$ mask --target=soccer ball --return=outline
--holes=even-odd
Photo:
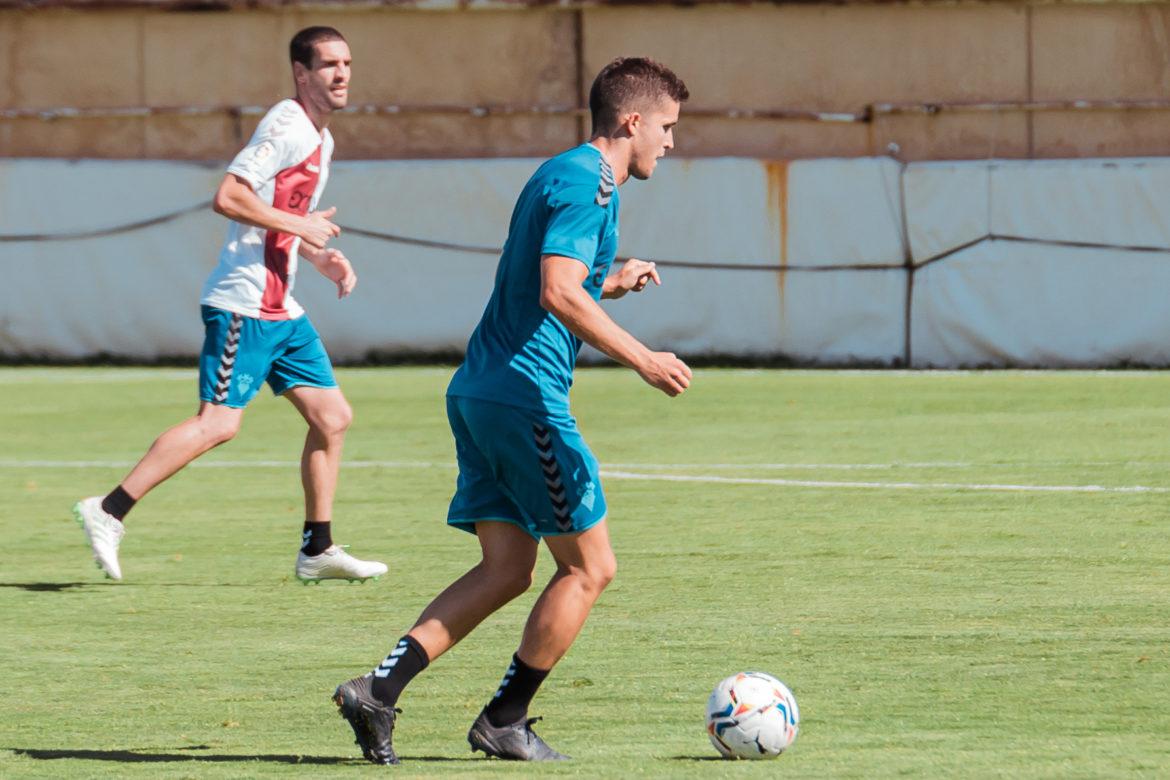
[[[798,733],[799,712],[795,697],[783,683],[770,675],[760,672],[744,672],[726,678],[717,685],[709,698],[706,709],[706,723],[710,741],[724,758],[737,759],[752,759],[773,758],[779,755],[793,743]]]

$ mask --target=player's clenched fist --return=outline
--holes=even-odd
[[[304,223],[300,235],[303,240],[315,249],[322,249],[330,239],[340,235],[340,227],[332,222],[331,218],[337,211],[336,206],[324,211],[318,211],[307,214],[304,218]]]
[[[648,364],[638,372],[646,382],[672,397],[678,396],[688,388],[693,375],[691,369],[672,352],[652,352]]]

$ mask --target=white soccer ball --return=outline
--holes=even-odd
[[[717,685],[709,698],[706,709],[706,723],[710,740],[723,757],[734,759],[759,759],[776,757],[789,747],[796,738],[799,724],[799,711],[795,698],[789,689],[775,677],[761,672],[744,672],[726,678]]]

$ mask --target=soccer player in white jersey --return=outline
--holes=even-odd
[[[275,394],[287,397],[309,425],[301,462],[306,517],[295,572],[304,583],[330,579],[364,580],[387,572],[384,563],[356,559],[331,542],[332,507],[344,438],[353,411],[338,386],[321,339],[292,293],[299,255],[337,285],[339,299],[351,294],[357,277],[347,257],[325,244],[341,231],[331,220],[336,209],[316,210],[327,180],[334,141],[327,128],[332,112],[346,107],[351,68],[350,48],[337,29],[313,26],[297,33],[289,45],[296,97],[279,102],[265,115],[248,144],[232,161],[214,199],[214,210],[231,220],[218,264],[205,284],[201,301],[205,336],[200,362],[198,413],[161,434],[136,466],[109,494],[78,501],[73,512],[87,535],[96,564],[112,579],[122,579],[118,555],[126,513],[148,492],[207,451],[235,437],[246,406],[266,380]]]

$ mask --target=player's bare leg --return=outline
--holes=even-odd
[[[468,740],[473,750],[482,750],[488,755],[507,759],[533,761],[557,761],[569,758],[550,747],[532,729],[533,720],[528,717],[528,706],[544,679],[572,644],[601,593],[612,580],[616,570],[616,563],[609,541],[607,523],[603,520],[586,531],[578,534],[546,537],[545,541],[557,563],[557,569],[529,615],[521,643],[494,697],[476,719],[468,733]]]
[[[300,386],[289,389],[284,395],[297,409],[309,425],[301,460],[301,474],[305,497],[305,518],[307,522],[331,523],[333,501],[337,483],[345,435],[353,419],[352,409],[339,388],[321,388]]]
[[[341,715],[348,721],[365,758],[375,763],[386,764],[399,762],[391,741],[399,710],[395,705],[405,686],[433,660],[453,646],[493,612],[527,590],[530,585],[538,551],[537,541],[513,524],[501,522],[480,522],[475,525],[482,552],[481,561],[448,587],[427,606],[408,634],[402,637],[386,659],[371,673],[350,680],[338,686],[333,697]]]
[[[531,585],[539,547],[537,541],[515,525],[505,522],[478,522],[476,530],[482,553],[481,561],[448,587],[426,607],[409,633],[422,647],[431,662],[460,641],[481,622],[500,608],[528,590]]]
[[[169,429],[158,437],[132,471],[107,497],[95,496],[81,500],[73,507],[74,515],[86,534],[97,566],[111,579],[120,580],[121,574],[118,551],[124,533],[123,518],[137,500],[207,451],[233,438],[239,429],[243,410],[201,401],[197,414]]]
[[[340,389],[297,386],[283,393],[307,422],[309,427],[301,457],[301,473],[305,499],[305,519],[303,545],[296,564],[296,576],[306,583],[329,579],[364,580],[379,577],[388,570],[381,562],[358,560],[331,542],[332,507],[338,479],[345,434],[353,419],[352,410]]]
[[[603,520],[580,534],[546,537],[545,541],[557,564],[557,570],[532,609],[525,627],[518,654],[527,664],[539,669],[551,669],[567,651],[579,633],[595,602],[614,577],[616,570],[616,560],[610,545],[607,522]]]
[[[144,456],[121,483],[122,488],[136,500],[141,499],[144,495],[209,450],[232,439],[239,431],[244,410],[202,401],[196,415],[172,427],[157,438]]]

